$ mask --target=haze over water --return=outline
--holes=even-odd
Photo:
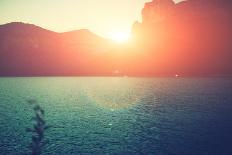
[[[83,78],[69,77],[64,78],[58,77],[51,78],[0,78],[0,150],[1,154],[22,154],[28,151],[27,147],[30,141],[30,134],[25,132],[25,128],[32,126],[31,119],[33,112],[30,105],[26,101],[29,99],[36,99],[45,110],[45,116],[47,124],[52,126],[45,134],[45,138],[50,141],[43,150],[43,154],[67,154],[71,155],[82,154],[111,155],[124,154],[129,155],[144,154],[148,155],[159,154],[196,154],[200,155],[211,154],[227,155],[232,153],[230,146],[232,137],[231,131],[232,127],[231,123],[232,119],[232,78],[136,78],[104,77],[81,77]]]

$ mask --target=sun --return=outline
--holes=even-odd
[[[111,33],[111,34],[110,38],[114,41],[118,43],[125,43],[129,41],[130,37],[130,33],[124,32],[115,32]]]

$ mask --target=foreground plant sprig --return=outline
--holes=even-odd
[[[47,144],[47,142],[44,137],[44,135],[45,131],[50,127],[46,125],[46,122],[44,118],[45,113],[43,109],[41,107],[36,101],[37,100],[28,100],[28,103],[32,105],[35,115],[32,119],[32,120],[34,123],[33,127],[31,128],[27,128],[26,131],[32,133],[32,140],[29,146],[32,155],[40,155],[42,151],[42,147],[46,144]]]

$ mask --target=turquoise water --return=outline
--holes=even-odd
[[[205,155],[209,154],[226,155],[232,154],[231,146],[232,142],[232,78],[150,78],[90,77],[58,77],[42,78],[0,78],[0,154],[5,155],[14,155],[28,153],[28,146],[30,142],[31,134],[25,132],[25,128],[32,126],[31,118],[33,115],[32,107],[26,101],[30,99],[34,99],[38,101],[45,111],[47,125],[48,124],[52,126],[45,134],[45,138],[50,142],[43,148],[43,155],[53,155],[61,154],[74,155],[78,154],[89,155],[167,155],[190,155],[192,154]]]

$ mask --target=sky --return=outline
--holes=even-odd
[[[3,24],[13,22],[21,22],[33,24],[57,32],[65,32],[73,30],[82,29],[88,29],[93,32],[103,37],[108,38],[112,33],[119,32],[126,33],[130,33],[131,27],[135,21],[141,21],[141,11],[143,7],[145,2],[148,2],[152,0],[0,0],[0,24]],[[178,0],[174,1],[178,3]]]

